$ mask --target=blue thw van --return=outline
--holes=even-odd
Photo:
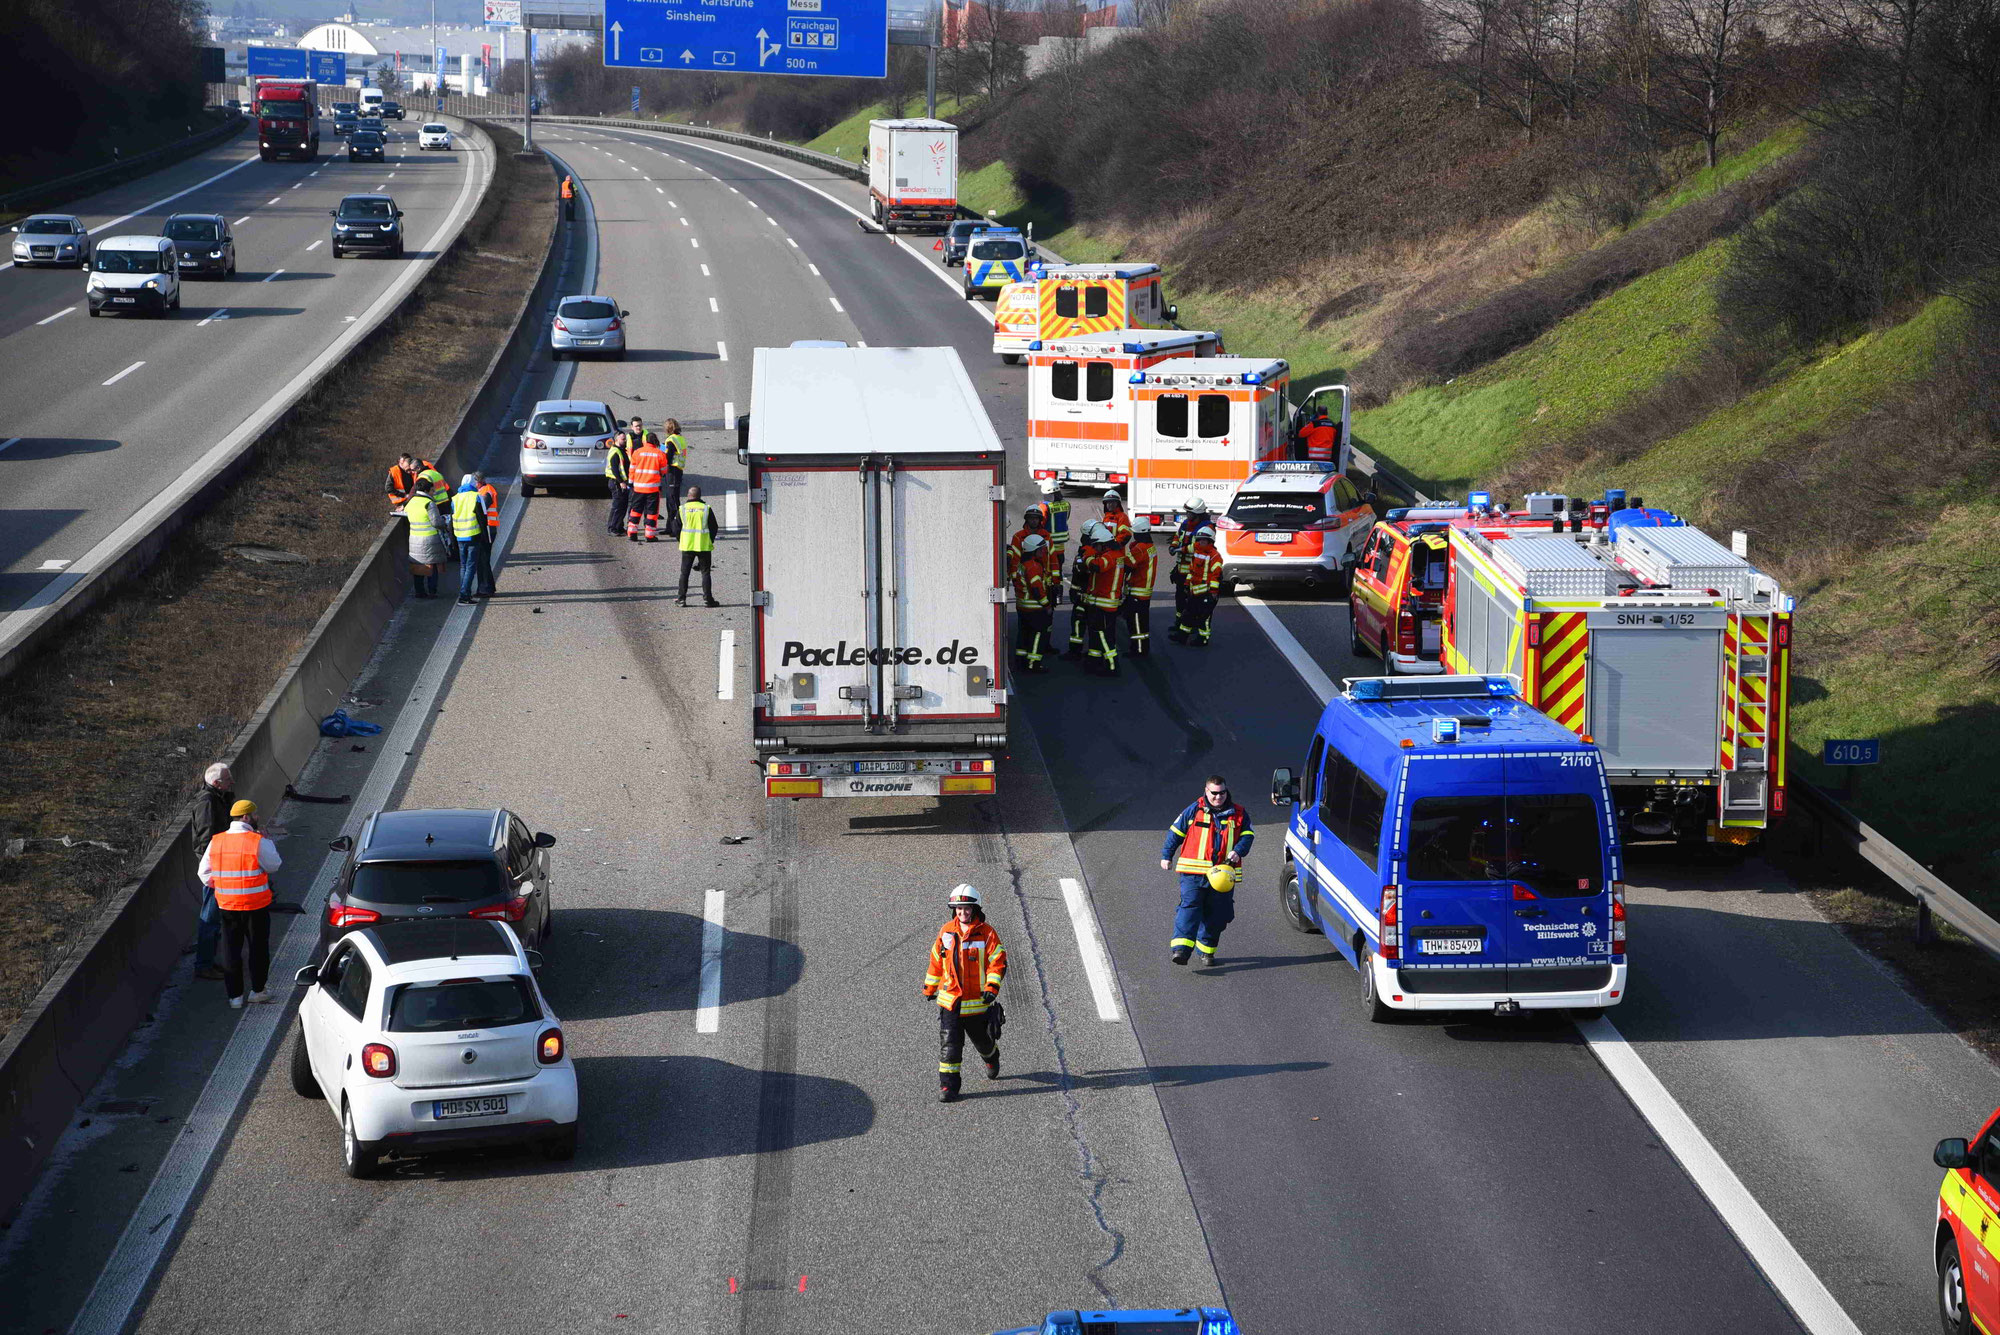
[[[1512,677],[1444,675],[1350,680],[1324,710],[1300,776],[1281,768],[1273,774],[1273,802],[1291,808],[1281,880],[1281,906],[1296,931],[1324,933],[1362,973],[1365,1008],[1378,1023],[1403,1010],[1600,1009],[1622,999],[1627,971],[1625,904],[1615,810],[1598,749],[1524,702]]]

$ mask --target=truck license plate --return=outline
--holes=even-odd
[[[1483,941],[1476,937],[1420,938],[1418,944],[1420,953],[1435,955],[1456,955],[1480,953],[1483,948]]]
[[[854,761],[854,773],[906,773],[909,769],[909,762],[901,760]]]
[[[434,1117],[440,1120],[505,1114],[508,1109],[508,1097],[504,1095],[433,1101]]]

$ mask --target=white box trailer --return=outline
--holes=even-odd
[[[868,178],[874,220],[892,233],[904,225],[943,230],[957,214],[958,127],[946,121],[918,118],[895,120],[874,120],[869,123]]]
[[[1005,452],[954,349],[795,347],[755,349],[751,409],[742,452],[749,469],[756,688],[752,736],[769,797],[971,796],[995,792],[995,755],[1007,742],[1006,580],[1004,562]]]

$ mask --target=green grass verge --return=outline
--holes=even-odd
[[[859,162],[867,145],[869,121],[886,117],[885,103],[876,103],[855,113],[802,146],[813,150],[839,156]],[[949,96],[941,95],[938,102],[939,117],[949,117],[959,111],[959,103]],[[923,115],[920,96],[915,99],[917,106],[906,115],[912,118]]]
[[[1634,225],[1643,225],[1703,196],[1710,195],[1793,152],[1807,141],[1807,126],[1795,120],[1781,127],[1757,143],[1739,152],[1721,157],[1714,168],[1704,168],[1692,174],[1645,211]]]

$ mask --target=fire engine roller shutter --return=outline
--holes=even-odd
[[[1588,703],[1591,733],[1612,773],[1636,771],[1699,774],[1718,768],[1721,639],[1712,629],[1599,629],[1592,631]]]

